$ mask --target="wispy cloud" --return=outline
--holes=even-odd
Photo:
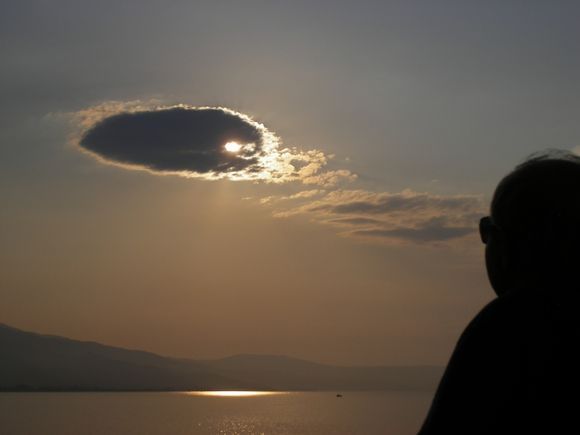
[[[283,208],[272,199],[264,204],[272,206],[274,216],[282,218],[297,215],[308,215],[315,221],[337,227],[340,235],[377,240],[387,243],[443,243],[459,239],[474,233],[478,219],[484,212],[483,198],[478,195],[438,195],[422,192],[416,192],[408,189],[401,192],[374,192],[363,190],[337,190],[329,192],[321,198]]]
[[[277,202],[283,201],[303,199],[307,199],[324,194],[327,191],[319,189],[315,189],[311,190],[301,191],[300,192],[290,195],[283,196],[277,195],[265,197],[260,199],[260,204],[271,204]]]

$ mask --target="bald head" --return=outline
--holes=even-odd
[[[499,230],[495,240],[500,249],[493,249],[492,255],[501,255],[503,264],[511,275],[517,275],[517,281],[552,283],[560,279],[568,281],[580,258],[579,246],[580,236],[580,157],[564,151],[552,151],[534,155],[518,166],[499,183],[492,199],[491,214],[494,223]]]

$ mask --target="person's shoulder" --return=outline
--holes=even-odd
[[[528,327],[536,302],[533,296],[518,292],[513,292],[497,297],[484,306],[468,325],[462,336],[463,341],[466,337],[479,337],[484,336],[494,340],[508,340],[524,332]]]
[[[430,412],[420,434],[459,433],[505,433],[487,429],[495,423],[489,418],[498,414],[503,401],[512,399],[510,395],[515,390],[521,376],[521,361],[523,337],[516,332],[520,308],[519,296],[506,294],[494,299],[482,308],[469,324],[462,334],[454,350],[438,389]]]
[[[490,323],[495,323],[499,321],[504,322],[508,320],[515,310],[514,298],[509,295],[504,295],[495,298],[485,305],[472,320],[468,326],[468,329],[477,328]]]
[[[491,320],[506,321],[524,316],[538,307],[542,304],[540,296],[537,291],[525,291],[512,291],[497,297],[483,307],[476,317],[485,322]]]

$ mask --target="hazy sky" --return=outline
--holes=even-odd
[[[580,26],[580,3],[573,1],[206,1],[51,1],[4,1],[0,22],[0,321],[20,328],[172,355],[203,358],[242,353],[274,353],[339,364],[444,364],[463,326],[493,294],[486,280],[481,247],[474,230],[499,179],[529,153],[549,147],[572,149],[580,145]],[[257,122],[277,137],[276,147],[264,154],[248,150],[249,165],[221,151],[221,119],[175,121],[169,106],[230,108],[244,122]],[[101,120],[127,111],[140,112],[141,121],[98,130],[89,146],[113,163],[133,163],[133,169],[106,163],[81,150],[78,140]],[[279,174],[281,182],[231,180],[233,163],[261,174]],[[192,178],[165,174],[167,167],[185,169]],[[274,173],[265,158],[287,166]],[[194,156],[216,156],[207,165]]]

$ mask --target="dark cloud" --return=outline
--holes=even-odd
[[[403,241],[409,241],[417,243],[445,241],[462,237],[474,232],[474,227],[451,226],[446,224],[439,219],[424,222],[415,227],[402,227],[390,229],[364,229],[352,231],[350,235],[366,237],[373,237],[402,240]]]
[[[463,196],[451,197],[445,197],[430,195],[425,193],[411,194],[407,191],[399,193],[386,193],[368,197],[361,200],[350,200],[344,203],[338,204],[324,204],[320,206],[320,210],[325,210],[332,213],[341,214],[367,214],[372,215],[389,213],[401,211],[406,212],[419,211],[432,208],[435,209],[455,209],[455,210],[468,208],[477,202],[477,198]]]
[[[79,143],[81,147],[110,162],[158,172],[217,175],[243,171],[248,173],[260,171],[259,158],[263,153],[264,143],[264,129],[258,124],[232,111],[218,108],[199,108],[174,107],[168,108],[115,114],[99,121],[82,135]],[[238,152],[229,152],[224,146],[229,142],[234,142],[245,146]]]
[[[334,219],[327,221],[330,223],[335,224],[354,225],[352,226],[361,225],[378,225],[382,223],[382,221],[377,219],[368,218],[362,217],[353,217],[351,218],[340,218]]]
[[[80,129],[80,133],[74,136],[74,144],[104,162],[132,169],[139,169],[158,174],[169,174],[206,179],[250,180],[271,183],[283,183],[296,181],[305,184],[328,187],[356,179],[356,175],[345,169],[325,170],[325,166],[332,157],[319,150],[313,149],[304,151],[294,147],[283,147],[278,137],[264,126],[246,115],[227,108],[217,107],[195,107],[182,104],[174,106],[162,106],[153,101],[114,102],[110,101],[72,113],[74,122]]]

